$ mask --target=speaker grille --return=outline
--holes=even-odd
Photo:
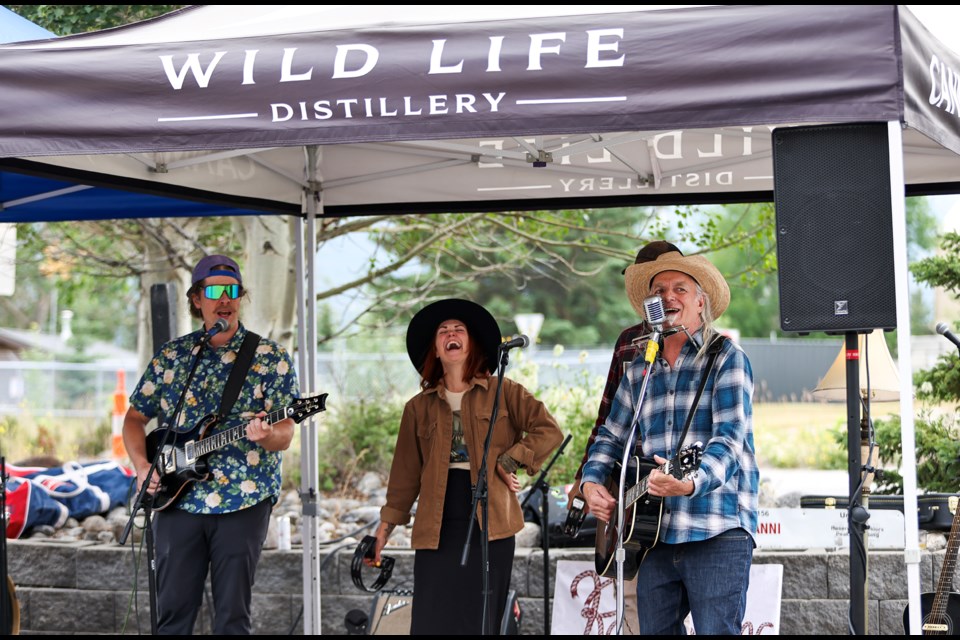
[[[177,336],[177,314],[175,302],[176,288],[175,283],[161,283],[152,285],[150,290],[151,306],[151,319],[153,351],[157,352],[163,344]]]
[[[896,327],[896,310],[888,137],[885,122],[776,129],[773,133],[774,175],[781,324],[783,331],[834,333]]]

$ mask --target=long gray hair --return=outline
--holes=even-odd
[[[718,333],[714,326],[714,321],[709,296],[697,282],[696,286],[697,294],[703,299],[703,308],[700,315],[702,322],[701,326],[703,343],[700,346],[695,359],[698,360],[704,357],[713,339]]]

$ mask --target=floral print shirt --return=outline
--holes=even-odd
[[[203,431],[200,427],[205,417],[217,414],[225,386],[247,331],[241,324],[235,335],[223,346],[214,348],[205,344],[175,427],[178,447],[187,441],[210,437],[214,434],[247,423],[257,412],[277,410],[290,405],[299,395],[298,383],[290,356],[284,348],[271,340],[261,339],[238,397],[229,416]],[[275,504],[280,493],[282,453],[268,451],[242,437],[211,452],[207,457],[210,475],[207,480],[190,482],[172,506],[191,513],[213,514],[234,512],[257,504],[268,498]],[[157,418],[158,427],[168,428],[190,371],[202,329],[165,343],[151,361],[130,398],[130,405],[149,418]]]

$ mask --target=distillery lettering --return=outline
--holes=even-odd
[[[267,82],[290,83],[323,83],[325,92],[332,90],[327,81],[363,78],[384,67],[386,62],[397,63],[396,56],[367,43],[335,44],[325,58],[319,52],[327,49],[283,48],[280,56],[270,63],[265,62],[260,50],[222,51],[159,56],[165,78],[173,90],[178,91],[188,87],[208,88],[213,80],[225,78],[242,86]],[[506,94],[501,91],[392,95],[353,96],[307,95],[300,101],[270,103],[272,122],[295,120],[324,120],[333,118],[386,117],[462,114],[499,111]],[[626,56],[619,51],[624,34],[622,27],[584,30],[585,40],[577,37],[578,45],[568,44],[568,34],[564,31],[530,34],[524,38],[524,71],[535,73],[548,69],[552,60],[574,60],[585,69],[623,68]],[[486,48],[473,59],[450,54],[447,38],[436,38],[421,47],[419,68],[404,58],[403,69],[429,76],[464,74],[469,71],[490,74],[503,73],[505,35],[488,36]]]

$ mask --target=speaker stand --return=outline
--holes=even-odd
[[[867,626],[867,556],[865,532],[869,514],[861,502],[864,482],[861,454],[862,441],[861,430],[861,406],[859,374],[859,350],[858,333],[848,331],[845,335],[845,344],[847,356],[846,365],[846,393],[848,424],[848,477],[849,481],[848,528],[850,539],[850,597],[849,632],[854,635],[865,635]]]

